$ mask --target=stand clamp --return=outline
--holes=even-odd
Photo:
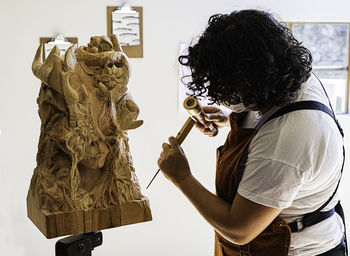
[[[94,232],[71,236],[61,239],[56,242],[55,249],[55,256],[91,256],[93,251],[95,247],[102,245],[102,231],[97,231],[99,232]]]

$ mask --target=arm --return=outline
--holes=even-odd
[[[215,230],[228,240],[236,244],[241,245],[248,243],[261,233],[279,214],[281,210],[276,208],[268,207],[255,203],[237,194],[232,205],[228,203],[210,192],[205,188],[191,175],[186,178],[179,186],[181,190],[200,213]]]
[[[227,202],[213,194],[204,187],[192,176],[188,162],[184,153],[177,143],[174,137],[169,138],[170,145],[165,143],[163,145],[163,151],[158,161],[158,165],[166,177],[172,181],[184,194],[199,212],[213,228],[228,240],[239,245],[245,244],[251,241],[265,229],[279,214],[282,210],[261,205],[244,198],[237,194],[236,198],[232,204]]]

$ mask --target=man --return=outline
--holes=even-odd
[[[215,255],[345,255],[346,242],[341,208],[337,191],[344,161],[342,130],[336,120],[325,91],[316,76],[311,73],[312,58],[310,52],[295,39],[288,28],[274,19],[269,13],[255,10],[234,11],[228,15],[215,15],[210,18],[208,26],[195,45],[189,47],[189,53],[179,58],[180,63],[190,67],[192,72],[192,81],[186,85],[196,96],[205,95],[213,102],[233,109],[239,105],[245,109],[242,113],[233,112],[229,117],[221,108],[209,107],[204,108],[203,121],[197,120],[197,128],[207,135],[217,135],[205,127],[211,122],[219,128],[225,125],[231,125],[231,130],[224,145],[218,149],[218,156],[216,180],[216,195],[212,194],[193,177],[185,155],[175,138],[169,137],[169,143],[164,143],[158,163],[161,170],[186,196],[214,229],[216,233]]]

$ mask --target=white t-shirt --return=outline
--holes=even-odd
[[[283,209],[280,216],[289,223],[302,216],[317,209],[330,198],[336,187],[341,174],[341,168],[343,161],[343,140],[333,119],[326,113],[316,110],[301,110],[289,113],[269,121],[259,129],[260,125],[274,113],[279,108],[274,108],[259,118],[255,125],[259,130],[249,146],[249,152],[245,170],[237,192],[243,197],[263,205]],[[334,214],[332,217],[298,232],[293,232],[289,255],[308,256],[313,256],[332,249],[340,243],[344,232],[342,220],[338,214]],[[329,107],[328,100],[317,78],[313,74],[302,86],[296,101],[313,100],[320,102]],[[324,210],[328,210],[335,206],[340,197],[338,192]]]

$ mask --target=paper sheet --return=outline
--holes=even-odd
[[[52,49],[57,45],[60,51],[60,56],[63,56],[66,52],[71,45],[72,47],[72,43],[71,43],[61,35],[58,35],[54,40],[49,42],[44,45],[44,58],[46,59],[49,55]]]
[[[115,10],[112,14],[112,33],[117,35],[119,42],[122,46],[127,46],[140,45],[140,28],[139,13],[131,9],[126,10],[122,8],[122,9]]]

